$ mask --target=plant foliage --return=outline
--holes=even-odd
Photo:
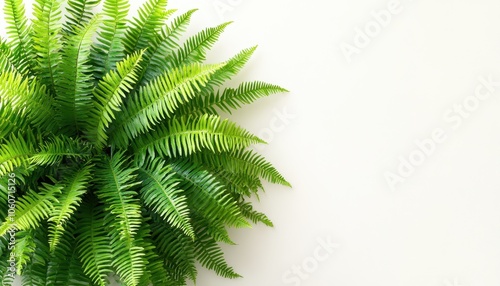
[[[248,199],[263,190],[263,181],[290,186],[281,174],[264,158],[251,149],[252,145],[265,142],[223,115],[263,97],[287,91],[279,86],[262,82],[244,82],[235,88],[224,88],[224,84],[240,71],[256,49],[252,47],[221,63],[206,63],[207,54],[230,23],[205,29],[180,42],[195,10],[179,13],[167,7],[167,0],[147,0],[138,11],[138,16],[129,20],[129,0],[34,0],[33,17],[27,17],[23,0],[4,0],[4,9],[8,39],[0,39],[0,241],[0,278],[7,279],[10,254],[15,255],[15,269],[25,285],[108,285],[110,275],[117,275],[123,285],[185,285],[187,280],[196,280],[196,262],[226,278],[241,277],[225,261],[219,243],[234,244],[227,233],[229,227],[248,227],[252,223],[273,224],[265,215],[254,210]],[[102,13],[93,13],[101,3]]]

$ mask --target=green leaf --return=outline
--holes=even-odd
[[[61,123],[67,134],[77,133],[78,130],[82,128],[88,117],[88,111],[92,105],[92,99],[91,94],[92,90],[91,77],[92,66],[89,63],[90,49],[92,42],[92,38],[97,28],[100,21],[98,17],[94,17],[89,23],[73,30],[73,35],[68,36],[67,43],[62,50],[63,60],[59,68],[62,72],[60,75],[57,88],[57,95],[56,99],[59,111],[57,115]]]
[[[128,102],[127,107],[112,128],[111,135],[111,140],[121,147],[127,146],[134,137],[151,129],[152,127],[171,115],[179,106],[194,97],[201,88],[207,81],[210,75],[214,73],[221,65],[209,65],[193,64],[169,71],[146,86],[141,88],[137,94]]]
[[[206,115],[199,117],[189,117],[173,118],[164,126],[160,126],[154,130],[137,138],[133,144],[134,148],[138,154],[152,156],[163,156],[174,157],[187,156],[205,149],[218,153],[225,152],[247,148],[252,144],[265,143],[263,140],[243,129],[227,119],[222,119],[218,116],[214,115]]]
[[[48,232],[50,250],[54,251],[60,240],[65,234],[65,225],[75,212],[78,206],[81,204],[83,195],[86,193],[90,179],[91,166],[86,165],[82,168],[68,174],[67,173],[63,182],[64,186],[61,194],[54,206],[54,208],[49,219],[49,234]]]
[[[81,213],[79,217],[76,239],[76,243],[78,251],[78,255],[81,262],[84,272],[96,285],[103,286],[109,285],[108,276],[112,271],[111,265],[112,259],[110,243],[110,239],[104,225],[104,212],[102,207],[96,205],[95,202],[85,202],[81,208]]]
[[[61,37],[62,25],[61,20],[62,16],[61,11],[61,0],[36,0],[33,9],[33,38],[34,48],[36,52],[36,71],[41,79],[42,84],[46,85],[48,89],[55,92],[59,75],[58,68],[62,60],[62,56],[60,52],[62,45]]]
[[[16,203],[15,213],[13,220],[9,220],[3,223],[0,227],[0,236],[5,234],[9,228],[14,227],[18,230],[23,230],[34,229],[38,227],[41,221],[47,219],[51,213],[55,202],[57,202],[57,197],[63,187],[59,185],[50,185],[42,182],[42,187],[37,191],[31,190],[25,195],[19,198]]]
[[[97,42],[94,46],[91,56],[96,79],[100,80],[110,71],[116,69],[116,64],[122,60],[125,56],[124,47],[122,43],[125,33],[128,13],[130,6],[128,0],[104,0],[103,11],[104,19],[101,26],[101,29],[98,33],[97,38]]]
[[[181,229],[187,236],[194,238],[194,231],[190,223],[189,210],[187,203],[186,198],[183,194],[183,190],[178,188],[179,180],[175,178],[175,174],[170,167],[166,166],[162,160],[157,159],[145,166],[140,168],[140,178],[142,181],[141,196],[146,206],[150,207],[154,212],[158,214],[170,224],[174,227]]]
[[[126,32],[124,39],[125,53],[130,54],[137,50],[143,49],[147,47],[149,42],[153,40],[157,29],[161,27],[167,19],[175,10],[165,11],[168,0],[147,0],[141,7],[138,12],[138,17],[134,18]]]
[[[87,130],[87,134],[90,140],[100,147],[104,146],[108,138],[106,130],[115,117],[115,113],[121,110],[122,103],[128,92],[132,89],[132,84],[136,82],[139,65],[144,51],[141,51],[129,56],[117,65],[116,71],[110,71],[99,83],[94,92],[94,105],[91,112]]]

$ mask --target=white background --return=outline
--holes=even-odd
[[[208,271],[200,270],[197,286],[262,286],[293,285],[316,286],[499,286],[500,280],[500,86],[485,100],[476,100],[475,89],[481,86],[480,77],[500,81],[500,2],[493,0],[400,0],[397,11],[378,33],[372,11],[388,10],[389,0],[313,1],[283,0],[171,0],[170,5],[183,11],[200,7],[193,20],[190,32],[230,20],[235,20],[210,55],[210,61],[224,60],[243,48],[260,44],[255,56],[234,83],[244,80],[262,80],[285,86],[291,92],[264,99],[237,112],[234,117],[241,125],[266,138],[270,144],[258,150],[274,163],[293,184],[293,190],[270,185],[256,208],[268,214],[276,228],[257,227],[231,231],[237,246],[224,247],[227,259],[245,279],[225,280]],[[441,130],[446,138],[433,149],[393,191],[383,175],[388,172],[398,175],[399,160],[421,153],[414,141],[430,139],[435,130]],[[354,46],[358,28],[363,30],[368,26],[373,29],[369,42],[348,60],[340,48],[343,43]],[[313,257],[321,241],[330,239],[339,245],[332,253],[321,251],[322,262]],[[458,126],[452,109],[463,105],[464,99],[469,110]],[[287,283],[294,265],[301,267],[304,274],[296,283]],[[224,5],[229,10],[216,10]]]

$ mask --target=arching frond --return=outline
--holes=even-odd
[[[66,9],[68,13],[64,27],[65,31],[70,34],[77,34],[76,29],[81,29],[93,18],[93,14],[92,10],[102,1],[100,0],[67,0],[67,7]]]
[[[8,108],[18,113],[24,114],[28,123],[45,131],[51,131],[55,128],[56,124],[52,117],[55,112],[53,106],[54,106],[53,101],[46,91],[45,87],[35,80],[25,78],[20,74],[16,72],[6,72],[1,74],[0,75],[0,106],[9,105]]]
[[[58,109],[57,115],[66,134],[74,134],[81,129],[88,117],[88,111],[92,105],[92,98],[91,94],[93,86],[91,81],[92,77],[92,68],[89,64],[90,49],[92,42],[92,38],[99,24],[99,17],[94,17],[86,24],[73,30],[73,34],[68,36],[67,43],[62,50],[63,60],[60,66],[61,73],[59,77],[57,88],[57,96],[56,98]]]
[[[221,92],[214,92],[205,97],[200,97],[197,105],[192,104],[192,109],[187,112],[192,113],[200,114],[211,113],[217,114],[215,107],[225,112],[232,113],[232,110],[239,109],[244,104],[249,104],[260,98],[279,93],[287,92],[287,90],[276,85],[260,82],[246,82],[239,85],[237,89],[229,88]]]
[[[63,182],[62,183],[64,186],[51,214],[51,216],[48,220],[49,224],[49,234],[48,232],[50,250],[54,251],[60,240],[64,236],[66,227],[65,226],[66,222],[70,219],[75,212],[77,207],[81,204],[83,195],[87,192],[88,185],[90,180],[91,165],[87,165],[72,172],[67,173]]]
[[[149,46],[145,54],[141,72],[139,85],[143,85],[160,75],[168,68],[168,63],[166,59],[171,56],[173,52],[179,48],[178,40],[181,35],[189,24],[192,16],[196,9],[193,9],[175,18],[170,25],[165,27],[158,32],[153,40],[149,44]]]
[[[158,156],[156,155],[172,157],[191,155],[204,149],[219,153],[242,149],[246,148],[252,144],[265,143],[263,140],[245,130],[234,123],[227,119],[222,120],[219,116],[213,115],[205,115],[200,117],[189,117],[173,118],[164,126],[159,126],[154,130],[137,138],[133,144],[135,150],[141,155]]]
[[[97,205],[93,202],[88,201],[81,205],[79,217],[76,237],[76,241],[78,248],[78,256],[81,262],[84,272],[92,281],[95,285],[104,286],[109,285],[108,276],[112,271],[111,265],[112,261],[112,257],[110,243],[110,239],[105,228],[104,219],[104,212],[102,207]]]
[[[97,166],[95,171],[96,195],[105,203],[106,209],[113,215],[110,218],[124,240],[128,240],[133,238],[137,231],[141,222],[141,211],[139,202],[137,197],[137,193],[133,187],[141,183],[136,180],[136,168],[131,167],[128,163],[129,158],[125,157],[122,151],[113,155],[110,159],[104,158]]]
[[[122,41],[125,34],[127,19],[126,21],[130,6],[128,0],[104,0],[103,15],[103,22],[97,36],[97,43],[95,43],[92,53],[92,61],[94,70],[94,74],[97,80],[101,79],[110,71],[116,69],[116,63],[120,62],[125,57],[124,47]]]
[[[174,67],[178,67],[183,65],[188,62],[194,63],[198,62],[199,63],[203,62],[206,58],[206,54],[209,49],[215,44],[225,29],[232,22],[227,22],[218,26],[206,29],[193,36],[186,41],[182,48],[178,49],[172,56],[168,58],[169,65],[170,68]]]
[[[110,71],[99,83],[94,92],[94,105],[91,111],[89,123],[87,125],[87,132],[89,139],[99,147],[104,146],[107,138],[106,130],[115,117],[115,113],[119,111],[127,92],[131,89],[132,85],[137,79],[137,73],[139,68],[139,64],[142,58],[143,50],[128,57],[117,65],[116,71]]]
[[[17,230],[25,230],[37,228],[41,221],[48,218],[53,208],[54,203],[57,202],[57,196],[61,193],[62,186],[58,185],[50,185],[42,182],[42,185],[38,191],[31,190],[25,195],[19,198],[18,199],[16,204],[15,213],[13,220],[6,220],[0,227],[0,236],[5,234],[9,228],[10,228],[14,225]]]
[[[62,0],[35,0],[35,3],[33,7],[33,13],[34,17],[33,22],[33,38],[34,48],[36,51],[36,72],[41,80],[42,84],[46,85],[49,90],[54,91],[57,85],[57,81],[59,77],[57,69],[61,62],[62,56],[60,50],[62,46],[61,37],[62,24],[61,21],[62,16],[61,11]]]
[[[35,141],[33,133],[28,129],[23,135],[20,131],[18,134],[11,134],[11,136],[0,145],[0,178],[11,172],[17,167],[29,167],[29,156],[34,153],[34,141]]]
[[[211,65],[191,64],[178,69],[174,69],[166,73],[149,84],[141,88],[135,97],[130,100],[126,108],[113,126],[111,133],[112,141],[118,146],[123,147],[128,145],[130,141],[138,135],[145,132],[164,119],[170,116],[178,106],[188,101],[195,96],[197,92],[207,81],[210,75],[214,73],[221,65]]]
[[[200,167],[186,161],[178,161],[171,164],[178,177],[182,182],[180,186],[184,189],[188,198],[188,202],[193,209],[209,221],[219,221],[231,226],[238,227],[249,227],[248,223],[241,214],[236,202],[231,195],[227,192],[222,184],[212,175],[207,171]]]
[[[196,154],[192,157],[195,162],[238,174],[244,174],[262,178],[272,183],[280,184],[286,186],[291,186],[273,165],[266,160],[265,158],[251,150],[238,150],[231,152],[226,152],[218,154],[214,154],[207,152]]]
[[[76,240],[75,235],[76,227],[75,223],[76,219],[74,218],[66,222],[65,228],[59,238],[57,247],[52,248],[47,271],[47,285],[56,286],[85,286],[92,285],[91,280],[84,274],[81,262],[79,261],[77,248],[74,247],[75,241]]]
[[[49,262],[50,253],[48,248],[46,228],[43,225],[35,230],[34,231],[34,243],[36,246],[32,255],[30,263],[26,266],[22,276],[22,286],[47,286],[47,273]]]
[[[7,27],[6,32],[10,39],[10,45],[18,54],[15,58],[15,66],[20,70],[26,71],[34,66],[32,62],[34,53],[32,40],[30,34],[30,27],[25,12],[25,6],[22,0],[6,0],[4,3],[4,9],[5,19],[7,23]]]
[[[45,138],[43,143],[39,144],[38,148],[30,157],[30,162],[33,164],[42,166],[47,165],[52,165],[57,164],[61,162],[63,158],[84,158],[90,156],[90,152],[88,144],[85,143],[80,140],[64,136],[61,136]]]
[[[134,18],[126,32],[123,42],[125,47],[125,53],[130,54],[137,50],[143,49],[147,47],[149,42],[153,40],[157,29],[161,28],[164,23],[167,19],[175,10],[165,11],[168,0],[147,0],[140,8],[138,12],[138,16]]]
[[[14,252],[16,259],[15,264],[16,262],[16,271],[17,275],[22,275],[24,268],[30,261],[32,256],[35,251],[36,247],[35,239],[34,234],[35,236],[35,230],[25,230],[23,231],[18,231],[15,235],[15,246],[12,251]]]
[[[254,223],[262,223],[267,226],[272,227],[274,226],[272,222],[265,214],[258,212],[254,210],[252,204],[248,202],[244,203],[240,203],[240,208],[241,212],[245,217],[249,219]]]
[[[141,196],[146,206],[150,207],[154,212],[158,214],[170,224],[174,227],[181,229],[187,236],[194,238],[194,231],[191,225],[189,214],[189,208],[184,194],[182,189],[178,188],[179,180],[175,178],[175,173],[160,159],[156,159],[149,163],[139,169],[140,173],[140,178],[142,181]]]
[[[195,248],[195,252],[197,255],[197,259],[202,265],[208,269],[213,270],[220,276],[233,279],[243,277],[235,272],[232,267],[228,266],[227,262],[225,260],[222,249],[220,247],[217,243],[209,234],[206,226],[197,223],[196,228],[196,232],[197,238],[194,242]]]

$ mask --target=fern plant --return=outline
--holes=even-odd
[[[22,0],[3,0],[8,39],[0,41],[0,258],[0,276],[6,282],[14,270],[22,277],[23,285],[108,285],[110,275],[116,274],[124,285],[185,285],[187,281],[196,279],[198,263],[224,277],[235,278],[240,277],[225,261],[219,243],[233,243],[228,234],[228,227],[248,227],[252,223],[273,224],[265,215],[254,210],[248,199],[263,190],[263,180],[286,186],[290,185],[271,164],[249,147],[264,141],[221,115],[266,96],[287,91],[279,86],[262,82],[246,82],[235,88],[223,88],[224,83],[238,73],[255,51],[255,47],[243,50],[225,62],[214,64],[205,63],[207,54],[229,23],[206,29],[179,43],[195,10],[179,14],[167,8],[167,0],[146,0],[134,19],[128,19],[129,5],[127,0],[73,0],[34,0],[32,20],[28,20]],[[99,14],[94,13],[100,3],[103,8]]]

